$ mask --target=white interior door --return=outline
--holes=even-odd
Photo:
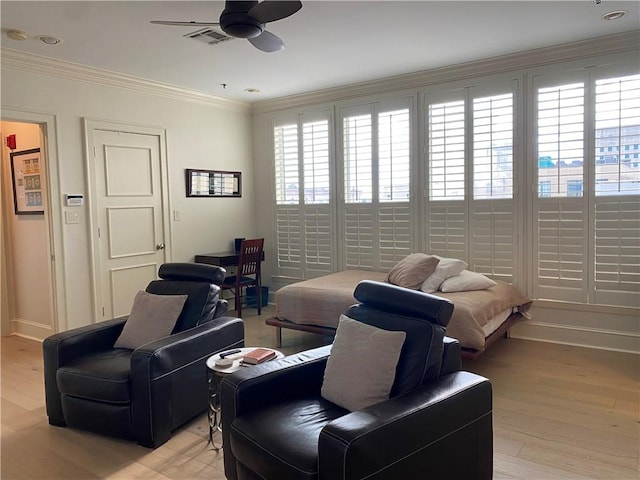
[[[165,246],[165,214],[162,173],[161,136],[93,128],[90,133],[92,140],[94,190],[92,196],[94,219],[94,253],[97,312],[104,319],[114,318],[129,313],[136,292],[144,289],[150,281],[156,278],[159,266],[166,261],[167,253]]]

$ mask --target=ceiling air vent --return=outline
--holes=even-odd
[[[228,36],[223,33],[214,30],[210,28],[206,28],[184,35],[184,37],[191,38],[208,44],[213,45],[232,39],[233,37]]]

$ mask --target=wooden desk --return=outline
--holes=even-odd
[[[195,255],[195,263],[201,263],[215,265],[223,267],[236,266],[238,265],[240,254],[239,252],[231,251],[227,251],[223,252],[209,253],[203,254],[199,254]],[[262,253],[262,261],[264,261],[264,250]]]

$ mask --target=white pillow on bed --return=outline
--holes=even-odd
[[[437,291],[445,280],[451,277],[459,274],[468,267],[468,264],[462,260],[458,259],[441,257],[434,255],[434,257],[438,258],[439,262],[434,272],[424,280],[424,281],[419,289],[426,293],[432,293]]]
[[[479,273],[467,270],[463,270],[460,274],[450,277],[443,281],[439,290],[445,293],[454,292],[459,292],[477,290],[483,290],[496,285],[497,283],[493,280]]]

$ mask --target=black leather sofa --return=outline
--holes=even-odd
[[[404,330],[407,334],[402,350],[389,400],[351,413],[320,396],[324,372],[331,345],[311,350],[271,362],[242,370],[222,379],[221,391],[225,474],[229,480],[346,479],[430,479],[467,480],[492,478],[492,389],[488,379],[460,370],[460,347],[457,341],[444,337],[444,330],[454,308],[448,301],[434,296],[383,283],[364,281],[357,286],[353,296],[360,302],[345,313],[350,317],[386,330]]]
[[[152,342],[133,350],[113,347],[125,324],[126,316],[67,331],[48,337],[43,343],[46,409],[50,424],[89,430],[103,434],[136,440],[143,446],[155,448],[167,441],[174,429],[206,410],[208,404],[206,359],[217,352],[244,345],[244,325],[241,319],[221,316],[227,311],[226,301],[219,298],[220,286],[226,274],[224,269],[210,265],[183,263],[169,263],[161,266],[158,273],[161,280],[152,281],[145,290],[150,293],[160,295],[184,294],[188,296],[171,335]]]

